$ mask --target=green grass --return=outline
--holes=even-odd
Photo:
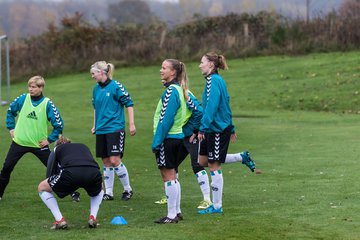
[[[127,203],[119,199],[122,189],[119,181],[115,182],[116,201],[102,203],[98,216],[101,226],[93,231],[86,227],[90,199],[82,189],[81,202],[73,204],[68,197],[59,201],[60,208],[70,224],[70,230],[51,232],[52,215],[37,195],[37,185],[44,178],[45,169],[37,159],[29,154],[20,161],[14,171],[9,185],[0,204],[0,239],[162,239],[209,239],[213,238],[228,239],[358,239],[360,234],[359,198],[360,192],[357,184],[359,177],[360,137],[359,116],[355,113],[359,111],[358,96],[356,92],[360,91],[359,74],[359,52],[343,53],[319,54],[297,57],[264,57],[233,60],[229,61],[230,70],[222,73],[228,85],[238,138],[236,144],[231,144],[229,152],[237,152],[247,149],[252,153],[257,165],[264,173],[259,175],[252,174],[244,165],[237,163],[224,165],[224,214],[220,216],[201,216],[196,213],[196,207],[201,199],[201,193],[191,170],[189,158],[180,168],[180,177],[182,189],[182,210],[186,220],[174,225],[155,225],[153,221],[166,214],[166,207],[153,204],[163,195],[163,184],[150,147],[152,139],[152,117],[159,97],[163,90],[159,80],[159,66],[118,69],[114,78],[121,80],[131,94],[135,103],[135,112],[137,132],[136,137],[127,136],[124,160],[129,172],[135,197]],[[45,95],[51,98],[60,110],[65,122],[65,134],[76,142],[84,142],[94,151],[95,138],[91,135],[92,117],[91,95],[94,82],[87,73],[46,79]],[[11,141],[5,126],[6,107],[2,107],[0,117],[0,165],[4,159]],[[200,98],[204,82],[197,67],[199,63],[188,63],[187,68],[191,81],[192,92]],[[25,78],[23,83],[12,85],[12,94],[14,98],[27,90]],[[114,226],[109,223],[115,215],[122,215],[129,223],[125,226]]]

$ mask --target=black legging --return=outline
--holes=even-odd
[[[2,169],[0,173],[0,197],[2,197],[5,190],[10,180],[10,176],[14,168],[20,159],[23,155],[30,152],[34,154],[43,164],[46,168],[47,164],[48,158],[50,154],[50,150],[48,146],[41,148],[27,147],[21,146],[16,143],[13,140],[12,144],[11,144]]]
[[[183,162],[190,153],[190,156],[193,173],[195,174],[205,169],[198,163],[198,158],[199,142],[197,139],[192,143],[189,142],[190,137],[185,137],[183,140],[183,144],[180,150],[179,151],[179,161],[178,166]],[[177,173],[177,168],[176,171]]]

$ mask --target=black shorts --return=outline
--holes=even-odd
[[[224,163],[226,158],[227,153],[231,135],[232,126],[228,126],[223,132],[217,133],[205,133],[205,138],[200,144],[200,148],[199,155],[204,155],[208,157],[208,162],[211,163],[217,162]]]
[[[155,153],[156,160],[157,162],[158,168],[176,169],[178,167],[179,163],[179,154],[183,143],[183,139],[175,139],[169,138],[164,140],[164,141],[161,145],[160,150]]]
[[[48,182],[53,191],[56,193],[59,198],[63,198],[77,190],[79,188],[84,188],[89,196],[93,197],[98,195],[102,188],[102,175],[99,169],[95,167],[88,167],[85,166],[81,167],[71,167],[63,169],[57,174],[53,175],[48,178]]]
[[[120,156],[120,158],[122,158],[124,154],[125,140],[125,131],[122,131],[113,133],[105,134],[97,134],[96,137],[96,157],[105,158],[111,156]]]

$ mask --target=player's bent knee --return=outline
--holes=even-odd
[[[50,186],[47,181],[47,179],[39,183],[38,187],[38,191],[39,193],[45,191],[50,192],[52,191]]]

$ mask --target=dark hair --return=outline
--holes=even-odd
[[[209,61],[214,63],[214,70],[212,71],[218,71],[218,69],[227,70],[228,70],[228,65],[227,65],[225,57],[223,55],[219,55],[214,52],[209,52],[204,55]]]

